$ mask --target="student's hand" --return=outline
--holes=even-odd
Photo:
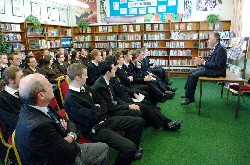
[[[100,104],[94,104],[95,106],[100,107]]]
[[[64,139],[70,143],[72,143],[74,141],[73,137],[72,137],[68,135],[64,138]]]
[[[155,66],[150,66],[151,69],[155,68],[153,67]]]
[[[148,75],[144,77],[144,81],[151,81],[151,77],[152,76]]]
[[[131,83],[133,80],[133,76],[128,76],[130,77],[126,77],[130,80]]]
[[[135,93],[134,94],[135,99],[139,100],[139,95]]]
[[[60,122],[64,129],[67,130],[67,123],[64,119],[60,119]]]
[[[134,104],[130,104],[129,107],[130,110],[140,110],[140,107],[138,105]]]

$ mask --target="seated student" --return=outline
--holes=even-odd
[[[81,50],[79,59],[82,61],[80,62],[86,66],[88,66],[88,65],[90,61],[90,59],[88,57],[88,53],[86,49],[84,48],[81,49]]]
[[[141,72],[139,68],[135,66],[139,59],[139,55],[135,52],[132,56],[131,52],[125,50],[123,51],[124,59],[124,63],[122,67],[125,72],[129,75],[133,76],[133,80],[132,83],[135,84],[140,84],[138,85],[144,84],[148,86],[149,88],[149,93],[150,101],[155,104],[156,103],[160,101],[163,102],[168,99],[173,97],[173,93],[171,93],[167,91],[161,91],[157,85],[153,80],[152,82],[152,77],[149,75],[143,75],[145,74]],[[132,62],[133,60],[133,64]]]
[[[67,75],[67,68],[69,64],[68,63],[63,60],[65,60],[65,56],[63,54],[59,53],[56,54],[56,60],[54,64],[53,62],[53,68],[59,73],[57,74]]]
[[[79,52],[77,50],[73,50],[75,51],[72,51],[71,60],[71,64],[76,63],[81,63],[81,60],[79,58]]]
[[[13,53],[9,55],[8,54],[8,59],[11,67],[12,66],[20,67],[21,63],[22,58],[21,60],[20,55],[18,52],[15,52]]]
[[[8,67],[8,62],[7,55],[5,54],[1,54],[0,57],[0,79],[2,79],[4,70]]]
[[[64,75],[59,73],[57,72],[59,71],[54,70],[52,67],[53,62],[53,58],[50,56],[44,56],[43,62],[44,66],[40,68],[40,73],[44,75],[49,81],[50,83],[55,84],[59,78],[64,77]]]
[[[118,151],[118,155],[115,164],[118,165],[130,165],[133,159],[139,159],[142,154],[139,148],[140,140],[142,133],[144,125],[144,120],[139,117],[125,116],[118,116],[108,117],[108,111],[107,106],[104,100],[95,92],[90,88],[86,86],[83,86],[88,78],[87,74],[87,70],[85,66],[81,64],[76,63],[69,66],[67,70],[68,75],[71,81],[67,95],[65,101],[65,109],[68,113],[69,117],[76,125],[83,135],[95,142],[104,142]],[[117,131],[125,131],[125,137],[124,137],[117,133]],[[137,148],[139,150],[136,152]]]
[[[22,101],[19,99],[18,92],[19,83],[23,76],[23,73],[21,69],[17,67],[10,67],[6,68],[3,75],[2,85],[3,91],[1,88],[0,97],[0,119],[4,124],[5,129],[10,136],[15,129],[18,118],[19,112],[22,105]]]
[[[100,51],[97,49],[93,49],[91,52],[91,60],[92,60],[89,64],[87,68],[88,72],[88,78],[86,82],[87,85],[92,86],[95,82],[100,76],[101,75],[99,71],[99,64],[102,60],[102,56]]]
[[[54,109],[48,106],[50,101],[54,96],[52,86],[44,76],[36,73],[37,74],[30,74],[22,79],[19,86],[20,98],[26,103],[22,106],[16,128],[16,135],[15,139],[17,148],[23,164],[104,164],[108,164],[108,151],[109,149],[107,145],[103,143],[94,143],[78,144],[74,141],[77,139],[76,132],[77,131],[73,123],[59,116]]]
[[[28,56],[25,58],[25,62],[28,67],[24,70],[24,74],[25,76],[30,74],[39,73],[39,69],[40,70],[37,66],[38,65],[36,60],[34,56]]]

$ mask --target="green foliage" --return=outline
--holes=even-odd
[[[30,15],[25,18],[25,22],[28,22],[33,23],[36,28],[40,28],[41,27],[41,23],[37,18],[32,15]]]
[[[209,14],[207,17],[207,21],[208,23],[212,23],[215,24],[219,22],[219,16],[214,14]]]
[[[81,29],[86,29],[88,26],[89,25],[87,21],[83,20],[80,20],[77,25],[78,28]]]
[[[4,53],[8,53],[7,52],[8,45],[3,34],[3,30],[1,28],[1,21],[0,23],[0,54]]]

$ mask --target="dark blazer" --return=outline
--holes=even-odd
[[[88,57],[89,56],[83,57],[84,56],[79,56],[80,61],[81,59],[82,64],[83,64],[87,67],[90,61]]]
[[[24,74],[25,76],[30,74],[39,73],[40,68],[36,67],[36,71],[35,72],[29,67],[28,67],[24,70]]]
[[[46,66],[44,66],[40,68],[40,73],[44,75],[49,81],[50,83],[55,84],[57,81],[55,79],[63,75],[64,74],[58,74],[53,68],[51,69],[48,67]]]
[[[65,62],[62,63],[62,66],[59,62],[55,61],[57,62],[53,63],[53,69],[58,73],[56,74],[67,75],[67,68],[69,65],[69,63]]]
[[[85,91],[83,92],[77,92],[70,89],[69,90],[65,99],[65,106],[64,104],[65,109],[68,114],[70,119],[75,123],[77,128],[85,135],[88,135],[89,132],[91,132],[91,129],[100,122],[107,118],[107,107],[105,102],[100,95],[95,92],[91,89],[85,86]],[[94,105],[99,103],[100,107]]]
[[[10,94],[4,90],[5,91],[0,92],[0,120],[4,123],[4,127],[8,134],[11,135],[13,131],[14,131],[16,127],[16,123],[17,123],[20,110],[23,103],[20,98],[18,98]]]
[[[210,57],[210,58],[207,59],[204,66],[206,75],[209,77],[226,77],[226,69],[227,53],[225,48],[219,43],[218,43],[215,48],[215,49],[212,53]]]
[[[92,86],[93,86],[95,82],[101,75],[101,74],[99,70],[99,66],[97,66],[93,63],[92,62],[90,63],[89,64],[87,68],[87,72],[88,78],[86,82],[87,85]]]
[[[23,164],[39,164],[44,165],[51,164],[71,164],[74,162],[76,157],[80,151],[80,147],[75,143],[69,143],[63,138],[67,136],[67,132],[77,132],[74,126],[71,122],[67,121],[67,127],[68,127],[67,131],[61,129],[55,121],[48,116],[42,112],[26,104],[24,104],[21,109],[19,119],[17,123],[16,131],[16,135],[15,139],[17,148],[21,158]],[[50,108],[52,112],[59,119],[61,118],[54,110]]]
[[[119,77],[119,80],[123,85],[127,87],[131,87],[131,83],[128,77],[129,77],[126,73],[126,72],[123,68],[119,68],[119,66],[116,71],[116,75],[118,79]]]
[[[107,104],[108,108],[108,114],[111,115],[115,112],[121,110],[127,110],[129,109],[128,104],[124,104],[124,102],[118,98],[115,94],[119,92],[115,92],[114,85],[111,80],[109,83],[109,87],[106,83],[105,78],[104,80],[103,76],[100,76],[96,81],[93,86],[93,89],[99,94],[100,94]],[[111,93],[112,92],[113,97],[113,101],[117,101],[118,104],[114,104],[112,101],[111,97]],[[111,91],[110,93],[110,89]]]

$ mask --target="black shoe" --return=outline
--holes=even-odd
[[[171,88],[171,91],[174,92],[179,89],[177,88]]]
[[[140,152],[136,152],[135,155],[134,160],[140,160],[142,157],[142,153]]]
[[[143,153],[143,151],[142,147],[138,147],[140,148],[135,152],[137,153],[138,152]]]
[[[181,98],[188,98],[184,95],[182,95]]]
[[[193,99],[188,99],[188,97],[185,101],[181,102],[181,105],[187,105],[194,102],[196,101]]]
[[[181,128],[182,119],[181,121],[176,121],[172,120],[172,121],[168,123],[164,126],[163,127],[164,130],[171,131],[176,131]]]

